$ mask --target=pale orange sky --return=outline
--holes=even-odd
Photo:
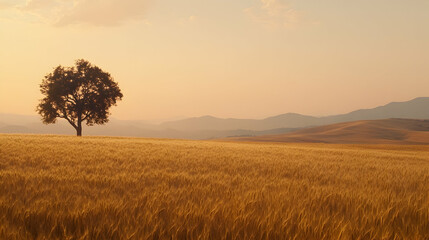
[[[261,118],[289,112],[316,115],[344,113],[361,108],[370,108],[394,101],[405,101],[422,96],[429,96],[429,0],[361,0],[357,1],[331,0],[180,0],[0,0],[0,112],[33,115],[40,96],[39,85],[44,76],[59,65],[71,66],[76,59],[83,58],[111,73],[123,91],[124,99],[114,108],[112,117],[123,119],[164,119],[207,115],[242,118]]]

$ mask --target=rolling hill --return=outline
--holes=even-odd
[[[97,125],[89,127],[84,126],[84,135],[91,136],[120,136],[137,137],[160,138],[187,139],[208,139],[223,138],[233,136],[255,136],[271,134],[279,134],[293,131],[298,129],[292,128],[280,128],[257,131],[257,130],[236,129],[230,130],[178,130],[157,125],[149,124],[143,121],[138,121],[120,120],[113,118],[105,125]],[[75,131],[65,120],[59,119],[57,124],[44,125],[38,116],[31,116],[7,114],[0,114],[0,128],[0,133],[19,133],[42,134],[51,134],[74,135]]]
[[[336,123],[363,120],[371,120],[395,118],[422,119],[429,119],[429,97],[421,97],[405,102],[393,102],[386,105],[370,109],[362,109],[345,114],[336,115],[321,117],[308,116],[295,113],[288,113],[259,120],[253,119],[235,119],[231,118],[227,119],[218,118],[210,116],[206,116],[195,118],[190,118],[178,121],[166,122],[159,126],[182,131],[215,130],[227,130],[242,129],[259,131],[263,130],[283,128],[300,128],[312,126],[318,126]]]
[[[234,136],[257,136],[271,134],[284,134],[300,128],[319,126],[343,122],[396,118],[419,119],[429,119],[429,97],[422,97],[405,102],[395,102],[382,106],[371,109],[363,109],[344,114],[321,117],[308,116],[295,113],[288,113],[263,119],[252,119],[218,118],[211,116],[207,116],[183,119],[183,120],[165,122],[160,124],[150,124],[144,121],[119,120],[114,118],[107,124],[102,126],[84,127],[84,135],[125,136],[140,137],[163,138],[204,139],[224,138]],[[39,116],[29,116],[6,114],[0,114],[0,133],[9,133],[64,134],[72,135],[75,134],[74,129],[65,121],[60,120],[57,124],[51,125],[43,125]]]
[[[308,128],[289,133],[277,135],[270,135],[251,137],[231,138],[231,140],[238,141],[282,142],[301,142],[324,143],[353,144],[429,144],[429,120],[399,119],[385,119],[383,120],[368,120],[340,123],[330,125]]]
[[[257,131],[262,131],[271,129],[286,128],[300,128],[315,125],[317,125],[319,119],[320,118],[293,113],[289,113],[281,115],[267,118],[261,120],[255,119],[243,119],[227,118],[229,119],[218,118],[211,116],[206,116],[190,118],[177,121],[167,122],[161,124],[162,127],[184,131],[192,131],[209,130],[226,131],[230,130],[243,129]]]

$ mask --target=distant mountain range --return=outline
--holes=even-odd
[[[206,139],[221,138],[235,136],[256,136],[270,134],[278,134],[287,133],[298,129],[344,122],[396,118],[423,119],[429,119],[429,97],[423,97],[404,102],[395,102],[382,106],[371,109],[362,109],[345,114],[322,117],[307,116],[295,113],[288,113],[263,119],[236,119],[230,118],[226,119],[207,116],[183,119],[184,120],[166,122],[159,124],[149,124],[143,121],[130,121],[113,119],[107,124],[102,126],[84,127],[83,135],[131,136],[136,137],[174,138],[197,139]],[[0,133],[75,134],[74,130],[67,122],[59,120],[57,124],[45,125],[41,123],[40,117],[36,116],[28,116],[5,114],[0,114]]]
[[[247,137],[241,137],[226,139],[232,141],[245,141],[268,142],[296,142],[319,143],[355,144],[411,144],[415,145],[422,144],[429,145],[429,120],[399,119],[384,119],[380,120],[365,120],[333,124],[303,129],[284,134]]]
[[[190,118],[178,121],[168,122],[161,124],[162,127],[184,131],[194,130],[224,130],[243,129],[259,131],[264,130],[280,128],[300,128],[312,126],[317,126],[336,123],[363,120],[370,120],[394,118],[429,119],[429,97],[422,97],[406,102],[395,102],[382,106],[371,109],[362,109],[345,114],[322,117],[317,117],[309,116],[293,113],[289,113],[259,120],[249,119],[224,119],[207,116],[195,118]]]

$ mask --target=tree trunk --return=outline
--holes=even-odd
[[[78,137],[82,136],[82,126],[81,121],[78,121],[78,125],[76,129],[77,132],[77,136],[80,136]]]

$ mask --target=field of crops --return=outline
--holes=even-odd
[[[0,135],[0,239],[359,239],[429,239],[429,146],[334,145],[316,144],[234,143],[226,142],[91,137],[42,136],[34,135]]]

